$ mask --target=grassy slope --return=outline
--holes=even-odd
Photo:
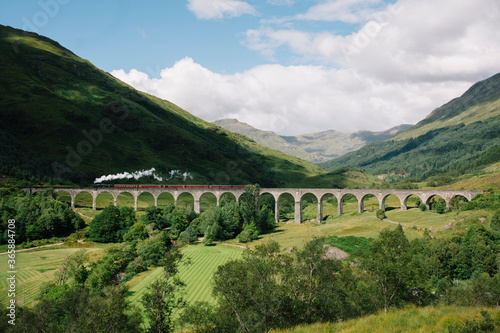
[[[366,211],[361,214],[351,212],[338,217],[330,217],[325,224],[318,224],[314,222],[301,224],[287,223],[281,223],[276,230],[272,233],[260,236],[258,240],[245,244],[252,248],[269,240],[273,240],[279,243],[283,250],[290,247],[301,248],[306,243],[316,237],[320,237],[333,235],[342,236],[354,236],[372,238],[376,238],[381,231],[386,228],[396,228],[396,224],[391,222],[401,223],[407,237],[411,239],[422,237],[426,228],[431,228],[437,232],[432,234],[435,237],[442,237],[451,235],[455,230],[438,231],[442,227],[451,222],[462,221],[469,219],[476,220],[480,217],[490,217],[493,213],[486,211],[469,211],[457,213],[439,214],[427,211],[422,213],[419,209],[414,208],[403,212],[398,209],[394,209],[386,212],[387,220],[380,220],[376,218],[375,211]],[[243,245],[235,240],[231,240],[226,243],[238,245]]]
[[[214,302],[211,291],[212,276],[218,266],[223,264],[229,260],[240,258],[243,251],[241,249],[224,246],[213,246],[191,245],[183,248],[183,253],[190,262],[189,264],[181,266],[179,272],[179,278],[186,283],[186,292],[185,299],[189,304],[198,301]],[[127,284],[130,288],[130,300],[132,304],[137,306],[142,309],[142,305],[140,302],[142,296],[147,290],[147,286],[153,281],[161,276],[163,272],[161,268],[154,268],[142,273],[130,280]]]
[[[486,190],[490,189],[500,190],[500,163],[494,163],[477,172],[473,173],[467,174],[460,176],[454,184],[450,185],[441,186],[440,188],[445,189],[479,189]]]
[[[67,256],[80,250],[80,248],[74,247],[58,246],[16,253],[16,267],[17,271],[16,278],[16,300],[18,304],[23,305],[23,299],[26,304],[31,304],[38,294],[39,288],[43,283],[52,281],[55,272],[65,260]],[[7,291],[8,290],[7,277],[7,262],[9,259],[7,255],[0,255],[0,304],[6,304],[9,299]],[[103,246],[97,245],[91,247],[85,248],[92,261],[103,252]],[[23,290],[27,291],[23,298]]]
[[[319,333],[336,332],[340,333],[363,332],[383,333],[390,332],[448,332],[448,327],[452,326],[456,327],[464,324],[466,320],[482,320],[483,318],[480,314],[481,308],[477,308],[448,306],[436,306],[419,308],[411,307],[403,309],[389,311],[388,313],[381,313],[334,324],[329,323],[323,324],[304,325],[285,330],[271,331],[276,333],[280,332],[285,333]],[[493,319],[498,318],[498,311],[491,309],[483,309],[489,312]]]
[[[386,174],[395,173],[426,178],[430,176],[446,173],[451,173],[457,175],[470,172],[500,161],[500,73],[476,84],[460,97],[435,110],[425,119],[410,129],[389,140],[368,145],[354,152],[320,165],[327,170],[332,170],[342,166],[359,167],[373,174]]]
[[[77,151],[79,143],[86,139],[82,132],[98,129],[103,119],[108,119],[116,127],[110,134],[104,134],[102,143],[92,147],[92,151],[74,166],[74,172],[66,177],[74,181],[91,180],[95,177],[105,174],[153,168],[164,172],[174,169],[189,170],[194,177],[193,183],[259,183],[270,186],[291,185],[302,182],[304,178],[324,173],[321,169],[304,161],[261,146],[241,135],[230,132],[196,117],[168,102],[137,91],[94,66],[86,60],[80,58],[50,39],[0,25],[0,110],[0,140],[2,144],[0,151],[0,173],[16,174],[18,178],[28,178],[32,173],[42,176],[56,176],[50,163],[57,161],[64,165],[68,153],[67,146]]]

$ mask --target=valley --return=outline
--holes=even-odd
[[[347,133],[328,131],[288,137],[262,131],[233,119],[208,122],[169,102],[132,88],[49,38],[0,24],[0,252],[8,252],[0,256],[0,303],[17,305],[17,318],[21,331],[121,331],[125,332],[158,331],[244,332],[290,331],[299,332],[384,330],[390,327],[402,331],[425,329],[439,321],[440,329],[451,331],[478,324],[499,329],[500,274],[500,73],[475,84],[461,96],[438,108],[414,126],[402,125],[383,132],[362,131]],[[16,296],[10,296],[9,269],[14,259]],[[340,260],[332,259],[331,252],[346,255]],[[426,325],[424,318],[433,311],[437,313]],[[53,245],[22,252],[18,250]],[[10,311],[2,305],[3,317]],[[449,319],[453,311],[461,314]]]

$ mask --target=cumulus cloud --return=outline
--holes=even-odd
[[[312,57],[321,62],[354,69],[359,72],[388,81],[432,81],[465,80],[471,82],[492,74],[498,70],[498,59],[500,55],[500,19],[500,3],[495,0],[479,0],[475,2],[444,0],[438,2],[431,0],[400,0],[395,4],[367,12],[366,7],[362,15],[353,15],[351,21],[362,21],[361,29],[345,36],[331,32],[303,32],[289,27],[273,26],[266,24],[256,29],[247,30],[244,45],[267,56],[272,55],[281,47],[285,47],[292,52],[307,59]],[[318,20],[340,20],[349,21],[350,10],[337,12],[328,8],[345,7],[349,9],[360,1],[354,0],[343,0],[339,1],[328,1],[312,8],[305,14],[296,17],[303,19]],[[344,16],[344,18],[332,16],[328,13]],[[376,5],[379,1],[370,1]]]
[[[349,131],[362,129],[381,130],[403,123],[416,123],[437,107],[460,95],[472,84],[499,72],[500,46],[500,3],[496,0],[457,1],[453,0],[401,0],[384,8],[379,0],[373,0],[364,5],[358,0],[323,1],[319,6],[341,6],[343,14],[337,17],[333,16],[334,11],[324,7],[324,16],[320,17],[318,7],[312,7],[301,16],[273,21],[261,21],[262,25],[246,31],[244,45],[271,58],[281,48],[286,48],[294,54],[319,65],[283,66],[277,64],[261,65],[240,73],[225,75],[208,70],[190,58],[183,59],[161,71],[161,77],[156,79],[136,70],[126,72],[122,70],[112,71],[113,75],[139,89],[173,102],[197,116],[209,121],[225,118],[236,118],[258,128],[289,135],[307,133],[330,129]],[[359,29],[346,36],[329,31],[318,32],[304,31],[292,23],[297,20],[339,20],[359,22]]]
[[[160,79],[150,78],[146,74],[133,70],[127,73],[122,70],[113,71],[112,75],[130,84],[138,89],[171,101],[199,117],[209,121],[225,118],[235,118],[261,129],[274,131],[280,134],[299,134],[322,130],[335,129],[345,131],[363,129],[382,130],[403,123],[414,123],[421,119],[438,103],[443,103],[456,96],[456,91],[466,90],[467,84],[450,82],[438,84],[407,84],[404,88],[399,84],[388,83],[360,76],[351,69],[330,69],[319,66],[283,66],[275,64],[258,66],[247,71],[230,75],[222,75],[211,71],[194,62],[190,57],[177,62],[173,67],[162,69]]]
[[[254,7],[247,2],[236,0],[188,0],[187,8],[199,19],[220,19],[228,17],[237,17],[246,14],[256,15],[256,11]]]

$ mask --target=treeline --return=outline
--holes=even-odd
[[[498,306],[500,302],[500,279],[498,258],[500,253],[500,234],[491,232],[478,224],[465,233],[457,233],[449,239],[433,239],[429,237],[409,242],[400,225],[395,230],[387,229],[381,232],[379,238],[368,243],[362,242],[364,250],[351,261],[341,262],[325,257],[324,239],[318,238],[306,244],[304,248],[291,254],[281,254],[279,244],[272,242],[257,247],[255,251],[247,251],[241,260],[231,261],[220,267],[215,274],[213,294],[217,301],[216,307],[206,303],[197,303],[188,307],[181,316],[181,320],[192,325],[200,332],[267,332],[272,329],[321,322],[335,322],[408,305],[423,306],[439,303],[475,306]]]
[[[67,204],[57,200],[53,190],[46,191],[33,196],[20,191],[10,190],[0,190],[0,244],[6,244],[8,240],[8,220],[15,220],[15,236],[17,245],[29,241],[67,236],[71,233],[81,229],[85,227],[85,223]]]

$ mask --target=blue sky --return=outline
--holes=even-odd
[[[341,131],[368,130],[383,130],[402,123],[416,123],[437,107],[461,94],[471,85],[500,71],[500,5],[497,0],[391,0],[144,0],[87,0],[4,1],[0,15],[0,23],[36,32],[52,39],[138,89],[174,102],[188,111],[208,121],[231,117],[260,128],[290,135],[333,129]]]

